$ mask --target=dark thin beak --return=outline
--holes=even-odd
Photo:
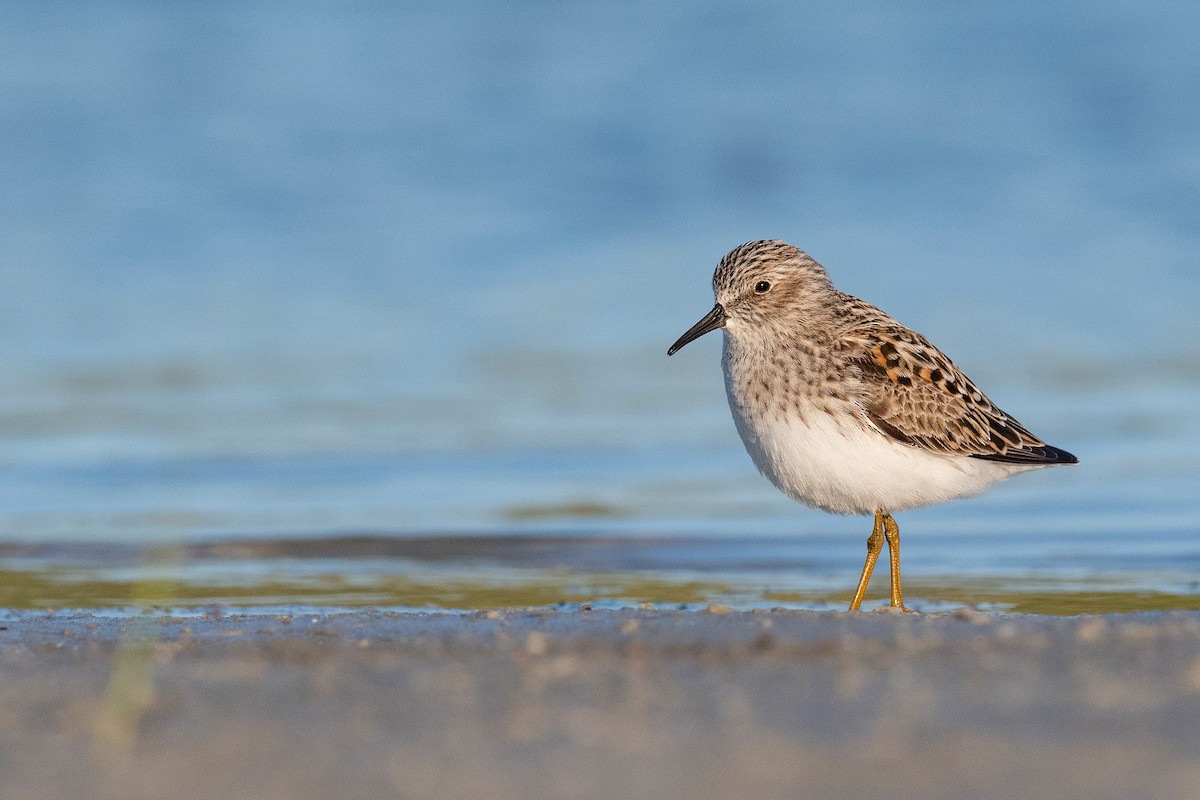
[[[672,355],[688,343],[711,331],[724,327],[726,323],[726,317],[724,309],[718,302],[711,311],[678,339],[667,351],[668,356]]]

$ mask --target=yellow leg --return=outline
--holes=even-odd
[[[884,543],[884,516],[882,511],[876,511],[873,530],[867,541],[867,555],[856,591],[848,610],[852,611],[859,610],[873,570]],[[898,576],[898,549],[894,558],[893,574]],[[895,587],[893,589],[893,597],[897,596]],[[899,585],[893,581],[893,587]]]
[[[891,572],[891,606],[906,612],[910,611],[903,604],[901,588],[900,570],[899,531],[897,523],[891,516],[884,514],[883,521],[885,530],[884,535],[888,544]]]

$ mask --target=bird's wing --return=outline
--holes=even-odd
[[[1017,464],[1034,465],[1077,462],[1073,456],[1040,440],[986,397],[956,365],[925,338],[880,313],[882,317],[852,328],[843,340],[851,349],[851,359],[861,370],[865,386],[865,409],[868,418],[881,432],[901,442],[936,452]]]

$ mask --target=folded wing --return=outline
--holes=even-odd
[[[882,317],[852,330],[844,340],[852,349],[852,361],[861,371],[866,390],[865,407],[868,419],[882,432],[896,440],[935,452],[1031,466],[1078,463],[1074,455],[1043,442],[986,397],[955,364],[920,334],[911,331],[879,312]]]

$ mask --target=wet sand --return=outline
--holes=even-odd
[[[555,612],[504,610],[461,615],[384,613],[106,617],[44,613],[0,622],[0,797],[9,798],[626,798],[1197,798],[1200,794],[1200,620],[1198,612],[1137,613],[1099,617],[985,616],[972,611],[925,615],[788,611],[733,613],[645,610]]]

